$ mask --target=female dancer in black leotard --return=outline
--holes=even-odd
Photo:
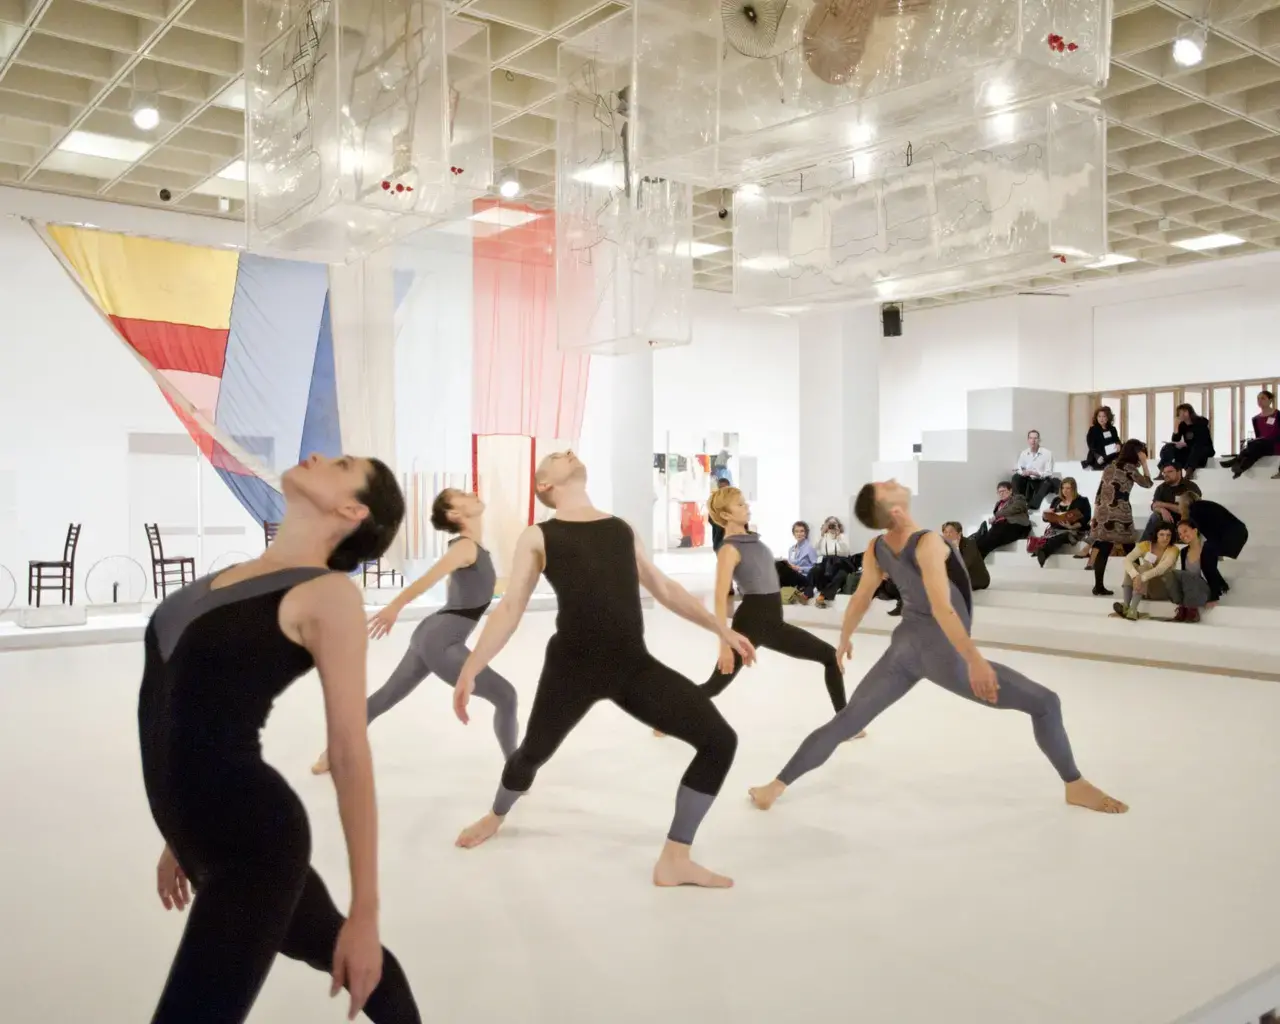
[[[453,687],[470,652],[464,643],[493,600],[496,574],[489,552],[479,545],[483,535],[484,504],[475,494],[447,488],[433,502],[431,521],[436,530],[458,535],[442,558],[433,567],[369,620],[369,635],[376,640],[387,635],[405,607],[447,576],[450,580],[444,608],[423,620],[414,631],[403,659],[384,685],[367,699],[369,723],[399,703],[433,672]],[[505,760],[517,748],[517,692],[508,681],[488,667],[477,677],[475,694],[494,706],[494,729]],[[328,771],[328,754],[323,754],[311,770],[318,775]]]
[[[246,1019],[276,956],[280,953],[332,974],[332,993],[349,989],[351,1020],[362,1009],[376,1024],[419,1024],[420,1018],[403,970],[378,941],[377,819],[365,710],[365,622],[361,594],[343,574],[387,551],[403,517],[404,501],[391,470],[374,459],[312,457],[283,476],[286,512],[274,543],[261,557],[190,584],[161,603],[147,627],[139,715],[143,775],[152,815],[167,844],[158,865],[158,892],[165,907],[185,908],[193,884],[196,896],[152,1024],[238,1024]],[[310,831],[303,805],[283,779],[262,760],[259,735],[275,698],[314,665],[323,687],[334,781],[351,869],[350,915],[344,920],[310,863]]]
[[[732,579],[743,596],[732,620],[732,629],[745,636],[756,646],[775,650],[790,657],[823,664],[826,688],[834,711],[839,713],[846,705],[843,671],[833,647],[807,631],[784,621],[778,573],[773,555],[757,534],[747,532],[750,510],[741,491],[731,486],[712,493],[708,503],[710,519],[724,528],[724,542],[718,554],[715,599],[717,617],[722,621],[729,615],[724,595]],[[714,698],[723,692],[742,669],[742,661],[730,648],[722,644],[717,667],[702,689]]]

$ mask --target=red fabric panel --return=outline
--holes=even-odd
[[[124,318],[112,315],[112,322],[129,343],[141,356],[158,369],[200,373],[220,378],[223,372],[229,331],[173,323]]]
[[[473,432],[480,435],[507,434],[573,440],[579,439],[587,389],[589,357],[578,353],[563,353],[558,350],[554,215],[488,199],[474,203],[476,213],[499,207],[514,213],[539,214],[521,226],[481,233],[473,240]]]
[[[180,407],[162,389],[162,393],[200,451],[215,469],[221,469],[241,476],[251,476],[255,475],[206,432]]]

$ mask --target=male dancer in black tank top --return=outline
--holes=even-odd
[[[851,638],[886,573],[898,587],[905,605],[901,625],[894,631],[889,649],[858,684],[844,709],[807,738],[772,783],[748,791],[755,804],[766,811],[791,784],[826,761],[839,743],[855,735],[925,678],[957,695],[999,708],[1022,711],[1031,718],[1035,740],[1064,783],[1066,803],[1105,813],[1122,813],[1129,808],[1086,781],[1076,767],[1056,694],[1004,665],[987,662],[971,639],[972,595],[967,572],[959,555],[937,534],[920,528],[910,515],[910,490],[893,480],[864,486],[854,505],[858,519],[869,529],[886,531],[866,548],[860,585],[845,612],[838,655],[843,661],[851,654]]]
[[[695,833],[726,777],[736,749],[736,735],[699,687],[653,658],[646,648],[639,585],[676,614],[716,634],[750,665],[756,656],[751,643],[719,622],[697,600],[653,566],[627,524],[592,507],[586,492],[586,468],[571,451],[544,458],[534,481],[538,499],[558,512],[556,518],[528,529],[520,536],[504,598],[489,618],[455,686],[455,709],[463,723],[476,678],[514,634],[541,571],[558,596],[556,632],[550,641],[523,742],[507,762],[491,812],[462,832],[456,844],[471,849],[495,835],[516,800],[529,790],[536,773],[596,702],[608,699],[645,724],[692,744],[697,752],[679,786],[673,823],[652,876],[656,886],[730,887],[732,881],[693,862],[689,852]]]

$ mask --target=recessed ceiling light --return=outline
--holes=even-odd
[[[572,177],[574,181],[606,188],[624,188],[626,179],[624,165],[620,162],[605,161],[573,173]]]
[[[521,191],[521,186],[519,181],[514,174],[509,172],[500,180],[499,191],[500,195],[504,198],[511,199],[519,195]]]
[[[244,159],[238,159],[227,166],[217,173],[216,177],[227,180],[238,181],[246,181],[246,167]]]
[[[1012,89],[1006,82],[996,80],[987,84],[985,88],[985,101],[989,106],[998,107],[1008,103],[1012,97]]]
[[[682,257],[702,258],[707,256],[726,251],[726,246],[694,241],[690,243],[678,243],[675,248],[675,255]]]
[[[848,137],[851,144],[860,146],[869,144],[874,139],[875,133],[874,126],[868,123],[862,122],[858,122],[849,126],[848,133]]]
[[[137,128],[143,131],[149,131],[155,129],[160,121],[160,115],[158,109],[152,101],[143,101],[133,109],[132,114],[133,122]]]
[[[1109,253],[1100,260],[1086,265],[1086,269],[1101,269],[1125,264],[1135,262],[1137,258],[1121,254]]]
[[[531,211],[506,207],[494,206],[473,215],[468,219],[479,223],[495,225],[505,229],[520,227],[532,221],[539,219],[539,214]]]
[[[1190,67],[1198,64],[1202,61],[1208,34],[1206,25],[1185,21],[1179,28],[1172,49],[1173,61],[1183,67]]]
[[[737,194],[746,198],[757,198],[763,196],[763,188],[758,184],[742,184],[737,190]]]
[[[790,267],[791,261],[786,257],[779,255],[768,255],[746,258],[741,260],[739,266],[744,269],[756,271],[769,272],[783,271]]]
[[[99,157],[131,163],[135,162],[147,153],[152,147],[152,143],[81,131],[71,131],[57,148],[61,151],[87,156]]]
[[[1175,242],[1171,244],[1189,251],[1201,251],[1244,244],[1245,239],[1230,234],[1218,233]]]

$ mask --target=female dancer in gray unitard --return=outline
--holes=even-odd
[[[893,480],[864,486],[855,502],[856,517],[869,529],[886,531],[867,547],[860,586],[847,607],[838,654],[844,661],[851,653],[851,638],[886,573],[902,594],[904,614],[887,651],[857,686],[846,707],[825,725],[809,735],[773,782],[749,791],[757,807],[768,810],[790,784],[827,761],[837,745],[863,729],[925,677],[959,696],[1031,715],[1035,740],[1064,782],[1066,802],[1095,811],[1120,814],[1129,808],[1084,780],[1074,762],[1057,695],[1006,666],[985,661],[970,637],[972,598],[967,572],[958,554],[938,535],[919,528],[909,513],[910,490]]]
[[[369,635],[376,640],[387,635],[404,608],[447,576],[449,581],[445,606],[422,621],[413,633],[405,656],[384,685],[367,699],[367,711],[369,723],[403,700],[432,672],[453,687],[470,652],[465,642],[493,600],[496,575],[489,552],[480,546],[485,506],[475,494],[447,488],[433,502],[431,521],[436,530],[457,535],[442,558],[433,567],[369,620]],[[475,694],[494,706],[494,729],[505,760],[517,747],[517,696],[513,685],[488,667],[476,679]],[[315,774],[328,772],[327,752],[312,766]]]

